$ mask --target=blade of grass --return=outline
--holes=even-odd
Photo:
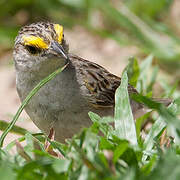
[[[14,125],[10,132],[13,133],[23,135],[25,135],[28,131],[25,129],[16,125]],[[9,124],[8,122],[1,120],[0,121],[0,130],[3,131],[6,129]]]
[[[153,57],[154,56],[150,55],[148,57],[144,59],[142,63],[140,65],[140,73],[136,87],[139,93],[140,92],[142,93],[147,91],[147,87],[148,75],[149,69],[151,68]]]
[[[151,74],[151,79],[149,85],[147,87],[147,93],[151,92],[154,84],[156,80],[159,68],[157,67],[159,66],[155,66],[153,69],[152,76]]]
[[[117,135],[120,139],[124,139],[130,141],[133,145],[137,145],[137,140],[135,124],[133,117],[129,100],[129,96],[127,88],[128,84],[128,80],[127,73],[128,72],[124,71],[120,85],[116,91],[115,98],[115,116],[114,114],[115,122],[115,135]]]
[[[128,78],[129,80],[129,84],[130,84],[135,87],[136,87],[137,82],[140,74],[140,70],[137,59],[133,57],[129,58],[129,63],[127,67],[126,66]]]
[[[140,145],[141,141],[141,132],[142,124],[146,121],[144,120],[148,120],[147,119],[150,115],[151,112],[150,112],[146,113],[146,114],[142,116],[137,119],[136,120],[136,132],[139,145],[140,147],[141,143]]]
[[[15,143],[16,141],[21,142],[25,141],[25,135],[23,135],[23,136],[12,141],[3,149],[6,151],[8,151],[12,149],[15,145]],[[46,139],[42,137],[43,133],[35,133],[33,134],[32,135],[32,136],[37,138],[39,140],[43,140],[41,139],[45,140]],[[41,137],[41,138],[38,137],[42,136]]]
[[[150,131],[147,135],[144,142],[144,152],[147,152],[151,151],[154,145],[154,140],[162,131],[166,126],[166,124],[163,120],[161,116],[155,121],[155,122],[152,126]],[[145,162],[147,157],[147,156],[145,153],[142,158],[142,161]]]
[[[66,65],[61,68],[58,69],[52,73],[44,79],[38,83],[28,95],[22,103],[15,115],[13,119],[9,125],[8,126],[3,133],[0,138],[0,147],[4,146],[3,145],[4,140],[9,131],[12,129],[19,117],[21,113],[30,100],[39,90],[39,89],[52,79],[58,74],[64,70],[68,64],[68,62]]]

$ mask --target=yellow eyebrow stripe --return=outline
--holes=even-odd
[[[48,48],[48,44],[45,42],[44,41],[42,38],[34,36],[23,36],[24,43],[25,45],[29,45],[44,49],[47,49]]]
[[[62,26],[58,24],[54,24],[54,28],[58,37],[57,40],[60,44],[61,43],[63,38],[63,26]]]

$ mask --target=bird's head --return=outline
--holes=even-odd
[[[55,24],[48,22],[37,22],[39,23],[35,23],[28,25],[27,25],[21,28],[15,40],[15,44],[13,54],[16,67],[26,71],[28,70],[35,71],[42,67],[45,68],[51,66],[59,64],[58,65],[62,66],[67,62],[68,58],[68,46],[65,41],[64,39],[63,26],[59,25],[60,24]]]

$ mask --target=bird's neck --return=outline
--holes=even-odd
[[[38,78],[40,80],[44,79],[46,77],[52,73],[59,68],[61,68],[65,65],[65,61],[61,61],[53,60],[55,61],[51,60],[53,61],[49,61],[42,63],[41,64],[35,71],[34,71],[30,73],[34,75],[34,78]]]
[[[64,63],[63,63],[56,61],[53,62],[53,59],[50,63],[50,60],[48,65],[47,62],[45,64],[41,64],[41,66],[38,66],[36,70],[35,71],[31,69],[32,70],[26,71],[16,70],[16,81],[18,93],[23,97],[27,96],[28,92],[30,92],[38,83],[49,75],[56,70],[64,66]],[[61,76],[63,82],[64,76],[67,76],[71,79],[73,79],[74,74],[75,74],[73,69],[75,69],[70,65],[69,65],[57,76]],[[71,77],[69,77],[70,75]]]

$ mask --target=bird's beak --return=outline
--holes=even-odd
[[[58,54],[62,56],[67,60],[68,60],[68,56],[61,44],[59,44],[59,43],[55,41],[51,43],[51,49]]]

